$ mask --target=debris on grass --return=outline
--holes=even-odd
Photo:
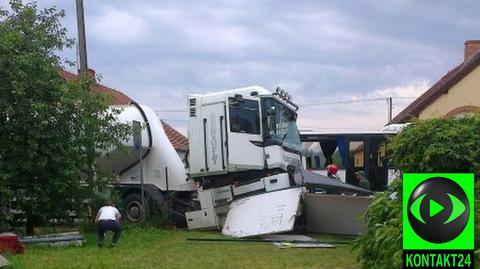
[[[290,247],[300,247],[311,248],[315,247],[320,248],[330,248],[334,247],[334,244],[350,244],[352,241],[324,240],[320,241],[310,237],[302,235],[269,235],[262,238],[247,238],[243,239],[233,238],[187,238],[187,241],[219,242],[249,243],[273,243],[277,247],[283,246],[283,248]]]
[[[85,242],[84,237],[77,231],[73,231],[75,232],[70,232],[54,234],[45,235],[37,236],[27,236],[20,239],[20,242],[24,244],[33,244],[53,246],[82,246]]]
[[[295,248],[334,248],[335,246],[331,244],[319,243],[314,242],[310,243],[297,243],[279,242],[274,242],[273,245],[274,246],[280,249]]]
[[[9,264],[8,260],[1,255],[0,256],[0,268],[4,267],[9,265]]]
[[[19,241],[19,239],[17,235],[13,233],[0,233],[0,253],[3,252],[9,252],[13,254],[17,254],[25,252],[24,251],[24,249],[22,245]]]
[[[334,248],[334,244],[318,242],[315,238],[303,235],[281,234],[273,234],[262,236],[262,239],[266,240],[275,241],[272,245],[280,249],[293,248]]]

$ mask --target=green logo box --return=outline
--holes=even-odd
[[[449,173],[405,173],[403,176],[403,250],[473,250],[474,246],[474,174]]]

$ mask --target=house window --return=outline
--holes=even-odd
[[[351,141],[349,144],[350,151],[349,154],[350,160],[353,160],[353,167],[356,168],[362,168],[363,170],[364,164],[364,143],[361,141]]]

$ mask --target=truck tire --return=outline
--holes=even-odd
[[[142,212],[141,199],[141,195],[137,193],[131,193],[126,196],[124,200],[125,218],[129,221],[135,223],[140,222],[142,219],[142,214],[145,212]]]
[[[173,222],[177,228],[187,228],[187,222],[185,214],[186,210],[186,209],[182,204],[176,203],[175,204],[172,211]]]

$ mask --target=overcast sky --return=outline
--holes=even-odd
[[[463,61],[463,44],[466,39],[480,39],[480,1],[412,1],[407,0],[385,1],[236,1],[158,1],[84,0],[86,21],[88,60],[90,66],[103,76],[102,83],[120,90],[140,103],[154,107],[167,122],[185,132],[187,113],[168,113],[163,110],[185,110],[187,93],[222,90],[256,84],[272,90],[278,85],[288,90],[296,103],[300,104],[299,123],[301,129],[378,129],[387,122],[387,100],[331,105],[322,104],[338,101],[360,100],[392,96],[394,100],[394,116],[413,100],[394,97],[417,97],[450,70]],[[71,36],[76,38],[75,0],[62,1],[40,0],[40,5],[46,7],[54,4],[66,11],[65,23]],[[65,57],[76,60],[76,50],[64,52]]]

